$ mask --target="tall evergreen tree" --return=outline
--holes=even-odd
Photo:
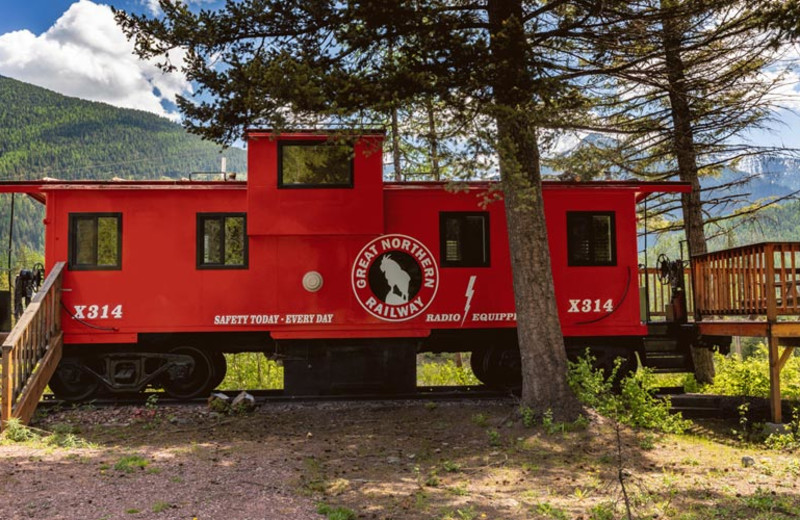
[[[516,0],[487,0],[483,2],[420,0],[337,2],[330,0],[251,0],[227,3],[222,10],[193,13],[186,3],[160,0],[163,17],[157,19],[118,12],[117,21],[136,44],[136,51],[142,58],[161,58],[166,71],[179,68],[198,85],[198,98],[178,100],[189,130],[218,141],[232,141],[247,125],[262,124],[278,128],[322,117],[361,121],[394,105],[429,96],[460,112],[466,103],[493,123],[480,136],[486,149],[496,154],[507,216],[523,373],[523,402],[537,409],[551,408],[561,417],[574,417],[578,408],[566,382],[566,357],[555,303],[542,200],[540,138],[544,128],[555,126],[558,118],[583,104],[580,75],[571,69],[578,43],[597,34],[599,17],[618,2],[584,0],[543,2]],[[169,61],[169,50],[179,47],[187,50],[187,61],[177,65]]]
[[[764,2],[760,2],[761,6],[761,13],[766,26],[774,29],[778,29],[780,33],[775,41],[779,43],[787,40],[800,38],[800,0],[768,0]]]
[[[783,79],[779,72],[765,73],[770,68],[778,68],[781,54],[773,45],[770,32],[763,30],[757,12],[748,2],[721,0],[643,0],[629,5],[629,21],[608,34],[602,44],[614,62],[629,65],[611,70],[610,80],[601,96],[596,127],[618,136],[600,143],[609,167],[648,178],[677,178],[692,185],[691,192],[682,194],[680,204],[690,256],[707,252],[705,226],[708,217],[721,219],[721,208],[734,203],[745,195],[727,185],[711,189],[701,189],[700,176],[719,174],[724,165],[733,166],[743,157],[776,151],[750,145],[742,137],[744,133],[764,125],[777,101],[771,94]],[[711,351],[696,348],[693,353],[697,379],[704,383],[713,381],[714,369]],[[569,168],[571,161],[585,161],[588,154],[584,152],[561,162]],[[596,170],[601,162],[595,153],[591,164]]]

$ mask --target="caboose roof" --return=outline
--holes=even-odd
[[[44,194],[49,191],[70,190],[233,190],[247,190],[247,181],[143,180],[72,180],[44,179],[37,181],[0,181],[0,193],[25,193],[43,203],[45,202]],[[555,189],[604,190],[615,189],[636,192],[636,200],[640,201],[648,195],[654,193],[677,192],[688,192],[692,189],[690,183],[680,182],[601,181],[582,182],[570,181],[543,181],[543,190]],[[383,185],[386,190],[446,189],[448,182],[413,181],[415,182],[387,182]],[[489,181],[460,183],[465,189],[476,190],[488,189],[495,182]]]
[[[244,131],[245,139],[256,137],[264,137],[286,139],[325,139],[333,137],[366,138],[373,138],[377,137],[384,138],[386,134],[386,130],[382,128],[360,129],[359,130],[336,128],[278,130],[277,129],[249,128]]]
[[[45,179],[37,181],[0,181],[0,193],[24,193],[41,202],[45,202],[44,194],[49,191],[72,190],[208,190],[226,190],[230,189],[243,190],[247,187],[246,181],[202,181],[180,180],[142,180],[138,181],[122,180],[71,180]]]
[[[612,189],[635,192],[637,203],[653,193],[682,193],[691,191],[691,184],[687,182],[671,182],[667,181],[657,182],[633,181],[591,181],[587,182],[575,181],[554,181],[546,180],[542,182],[544,191],[551,189],[568,189],[591,190],[601,189],[606,191]],[[437,182],[416,181],[412,182],[385,182],[385,189],[392,190],[399,190],[443,188],[450,184],[446,182]],[[495,181],[478,181],[458,184],[469,189],[488,189]]]

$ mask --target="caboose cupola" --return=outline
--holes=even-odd
[[[253,235],[324,235],[380,234],[384,232],[382,165],[382,132],[355,137],[349,135],[317,131],[282,133],[265,130],[252,130],[247,133],[248,145],[248,234]]]

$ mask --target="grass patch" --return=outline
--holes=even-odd
[[[317,506],[317,512],[326,516],[327,520],[354,520],[357,516],[354,511],[344,507],[333,507],[323,503],[322,503]]]
[[[78,428],[74,425],[63,423],[57,423],[52,426],[52,432],[48,432],[43,430],[36,430],[24,425],[16,418],[12,418],[7,421],[5,428],[0,436],[0,444],[24,443],[44,447],[54,447],[70,449],[75,448],[90,448],[95,447],[95,445],[78,436]]]
[[[114,469],[126,473],[131,473],[137,469],[143,469],[149,465],[149,461],[142,457],[137,455],[127,455],[119,459],[114,465]]]

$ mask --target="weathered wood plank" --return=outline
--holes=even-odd
[[[26,425],[32,417],[41,398],[43,392],[50,380],[62,356],[63,346],[63,332],[59,331],[51,341],[45,354],[38,366],[38,368],[33,374],[23,389],[13,410],[13,416],[18,418]]]
[[[11,332],[4,337],[2,345],[3,361],[2,387],[0,391],[0,428],[10,418],[17,417],[26,423],[30,420],[43,391],[60,361],[63,343],[63,334],[60,328],[60,291],[64,262],[60,262],[55,265]]]

